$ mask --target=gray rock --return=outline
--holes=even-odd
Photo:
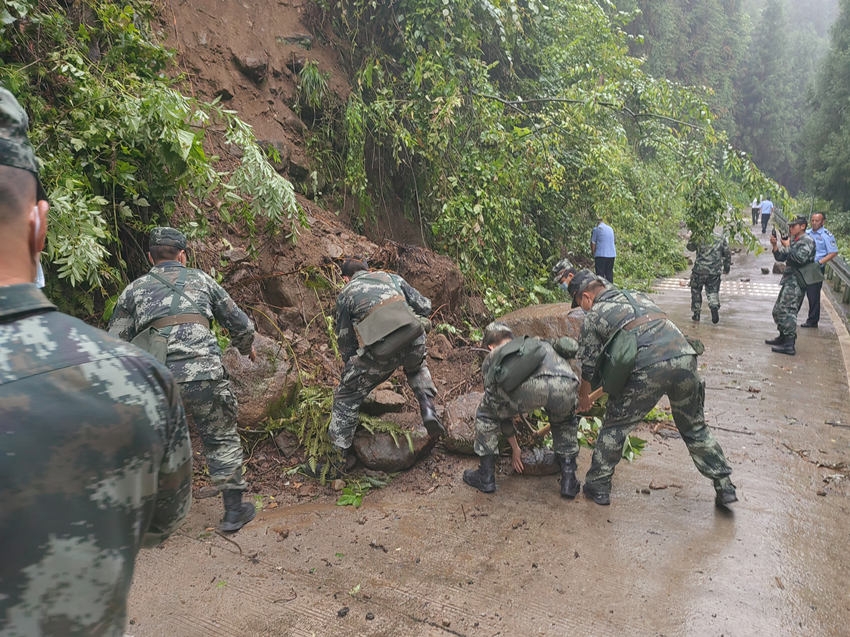
[[[530,335],[544,338],[557,338],[561,336],[569,336],[578,340],[585,313],[579,308],[571,308],[569,303],[553,303],[526,307],[502,316],[498,320],[507,324],[512,330],[516,336]]]
[[[554,452],[548,449],[537,447],[538,448],[523,449],[521,455],[522,462],[524,466],[524,470],[522,475],[538,476],[545,475],[552,475],[558,473],[560,469],[557,463]]]
[[[369,469],[391,473],[411,468],[415,462],[429,453],[433,447],[436,441],[431,439],[424,428],[419,424],[411,433],[412,451],[405,435],[397,435],[395,441],[389,433],[379,432],[371,433],[363,427],[358,428],[353,444],[354,451],[361,462]]]
[[[775,274],[783,274],[786,269],[786,263],[782,262],[775,262],[773,265],[772,272]]]
[[[444,425],[447,431],[443,444],[447,450],[463,454],[474,455],[473,447],[475,438],[475,417],[476,411],[483,397],[483,392],[472,392],[451,401],[445,405]]]
[[[396,413],[404,410],[406,403],[406,399],[401,395],[391,390],[378,388],[371,393],[364,401],[361,406],[361,411],[372,416],[379,416],[388,413]]]
[[[274,439],[275,444],[281,452],[286,458],[290,458],[297,452],[300,447],[300,444],[296,436],[290,432],[284,430],[277,434]]]
[[[228,347],[223,356],[223,363],[231,378],[231,387],[237,398],[239,406],[238,417],[239,425],[245,427],[258,425],[268,417],[278,416],[283,407],[291,401],[297,388],[295,374],[289,374],[290,366],[286,356],[286,349],[278,342],[259,333],[255,335],[254,345],[257,353],[257,359],[254,363],[246,356],[242,356],[234,347]]]
[[[302,47],[308,50],[312,48],[313,39],[311,35],[307,34],[295,34],[290,36],[276,36],[275,39],[278,44],[294,44]]]
[[[265,80],[268,70],[268,62],[266,57],[258,57],[254,55],[235,52],[231,51],[233,60],[241,73],[254,82],[258,84]]]
[[[770,273],[770,269],[766,267],[761,267],[761,273],[764,275],[766,275]]]

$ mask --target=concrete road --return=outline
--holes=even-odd
[[[714,508],[712,485],[696,472],[681,440],[643,432],[649,445],[637,461],[618,465],[610,507],[600,507],[584,499],[562,501],[554,477],[499,476],[496,495],[482,495],[462,483],[456,461],[450,473],[434,472],[434,489],[411,493],[392,486],[367,496],[362,508],[337,507],[330,501],[264,511],[230,542],[204,529],[219,518],[218,501],[199,500],[183,529],[161,548],[141,554],[131,597],[129,634],[137,636],[280,635],[566,635],[575,631],[588,635],[850,635],[850,487],[842,477],[850,460],[850,440],[846,354],[850,348],[845,330],[837,334],[828,302],[819,330],[800,330],[796,358],[772,353],[762,340],[776,335],[771,316],[779,276],[760,274],[760,266],[773,264],[771,254],[738,256],[721,289],[721,323],[700,322],[691,323],[686,278],[660,282],[656,299],[680,327],[707,344],[701,363],[707,385],[706,414],[733,466],[740,501],[728,515]],[[589,465],[589,451],[581,450],[580,476]]]

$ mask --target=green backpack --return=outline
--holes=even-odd
[[[594,389],[601,384],[605,392],[612,397],[619,395],[625,386],[634,369],[637,352],[637,338],[635,333],[625,326],[636,327],[635,322],[647,314],[646,310],[637,306],[632,296],[625,290],[621,290],[635,311],[635,316],[617,330],[609,339],[604,347],[597,373],[594,379]]]
[[[495,384],[501,387],[505,392],[510,393],[518,387],[538,369],[544,358],[546,352],[542,342],[535,338],[528,336],[514,338],[491,353],[492,358],[485,375],[485,387]]]

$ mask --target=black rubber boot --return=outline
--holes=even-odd
[[[728,477],[715,480],[714,484],[716,493],[715,503],[717,507],[725,507],[732,503],[737,502],[735,486]]]
[[[788,337],[779,345],[775,346],[771,348],[773,352],[785,354],[790,355],[796,355],[795,345],[796,337]]]
[[[807,321],[805,322],[800,324],[800,327],[805,328],[815,328],[815,330],[818,326],[817,323],[810,323]]]
[[[711,313],[711,317],[712,323],[717,324],[719,321],[719,308],[710,308]]]
[[[237,531],[254,518],[256,513],[255,507],[251,502],[242,502],[242,491],[230,489],[222,491],[222,496],[225,513],[220,526],[220,530],[224,532],[233,532]]]
[[[419,403],[422,420],[425,427],[428,433],[431,438],[439,438],[445,435],[446,431],[436,414],[435,406],[431,397],[425,394],[418,394],[417,397]]]
[[[480,461],[479,468],[474,470],[470,469],[464,471],[463,478],[464,482],[484,493],[492,493],[496,490],[495,477],[495,471],[496,455],[480,456]]]
[[[773,339],[766,339],[764,342],[769,345],[780,345],[785,342],[785,337],[783,337],[780,333],[780,335]]]
[[[575,458],[568,459],[564,456],[558,455],[557,456],[561,471],[560,492],[561,497],[572,499],[579,493],[581,484],[577,479],[575,474],[577,466]]]
[[[605,506],[610,505],[610,493],[606,492],[597,491],[586,483],[584,484],[583,490],[584,496],[589,499],[593,500],[596,504]]]
[[[699,322],[700,320],[700,313],[698,312],[694,312],[692,316],[692,320],[696,322]]]

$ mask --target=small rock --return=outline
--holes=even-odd
[[[348,608],[350,607],[345,606],[338,611],[337,615],[341,618],[345,617],[348,613],[350,609]]]
[[[378,389],[371,393],[362,403],[361,410],[369,415],[378,416],[388,413],[395,413],[403,411],[406,404],[405,398],[401,395],[393,391]]]
[[[766,275],[770,273],[770,269],[766,267],[761,267],[761,273],[764,275]]]
[[[250,256],[249,252],[245,249],[240,247],[236,247],[227,250],[221,253],[222,259],[227,260],[233,263],[237,263],[248,260]]]
[[[335,491],[341,491],[346,485],[345,486],[345,481],[341,479],[336,479],[332,481],[331,486]]]
[[[827,494],[827,493],[826,489],[822,489],[824,488],[820,489],[815,493],[819,496],[826,496]]]
[[[435,335],[429,339],[428,353],[434,360],[445,360],[453,348],[449,340],[445,334],[440,333]]]
[[[233,59],[241,73],[249,79],[258,84],[264,80],[267,74],[268,68],[268,64],[267,59],[249,55],[241,54],[233,52]]]
[[[370,621],[374,620],[375,616],[372,612],[367,612],[365,616],[366,621]]]
[[[290,432],[283,430],[274,439],[276,445],[286,458],[289,458],[295,454],[300,447],[300,444],[297,437]]]
[[[483,392],[471,392],[449,402],[445,407],[445,417],[444,422],[447,432],[444,442],[445,448],[452,452],[474,455],[473,447],[475,439],[475,417],[476,411],[483,397]]]
[[[639,491],[643,494],[648,495],[651,493],[650,489],[646,488],[643,488]]]
[[[278,44],[294,44],[302,47],[308,50],[312,47],[313,39],[311,35],[307,34],[296,34],[289,36],[276,36],[275,39]]]
[[[775,274],[782,274],[784,273],[786,268],[786,264],[783,262],[777,262],[773,264],[773,267],[772,272]]]

